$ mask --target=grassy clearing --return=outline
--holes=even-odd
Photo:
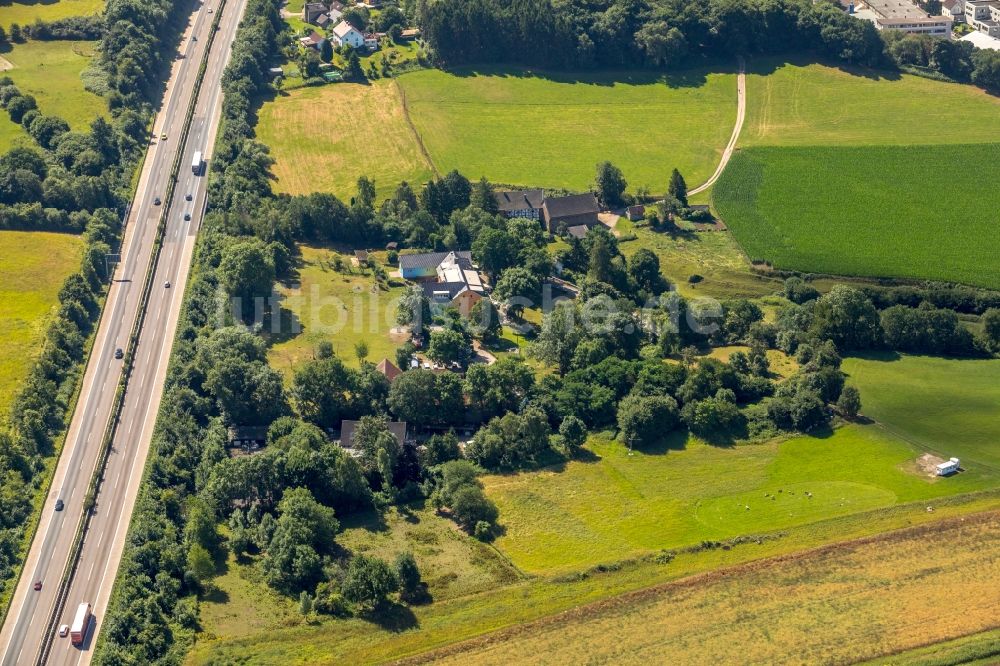
[[[289,376],[297,364],[312,357],[316,345],[323,340],[331,341],[338,356],[348,364],[356,366],[355,345],[363,340],[369,347],[368,359],[376,363],[386,356],[394,362],[396,347],[406,339],[390,337],[390,329],[395,325],[396,301],[403,291],[402,283],[395,281],[388,291],[379,291],[369,269],[363,272],[351,264],[351,254],[329,249],[302,246],[297,285],[279,285],[282,313],[282,332],[271,335],[270,364]],[[335,263],[339,257],[342,268],[337,270]]]
[[[748,114],[739,143],[744,146],[765,145],[793,146],[812,145],[868,145],[951,144],[995,136],[1000,127],[1000,100],[973,86],[945,83],[915,76],[865,70],[850,70],[818,64],[786,63],[766,59],[751,63],[747,84]],[[866,174],[879,173],[878,167],[859,162]]]
[[[12,398],[21,382],[28,372],[38,351],[37,345],[43,337],[46,326],[58,303],[57,296],[65,278],[78,268],[82,246],[81,240],[74,235],[34,232],[0,231],[0,301],[3,305],[3,315],[0,319],[0,414],[6,415]]]
[[[500,508],[505,533],[496,543],[522,570],[535,573],[563,571],[714,539],[777,530],[919,499],[926,499],[993,486],[998,473],[970,464],[968,473],[943,481],[930,480],[904,470],[904,465],[919,456],[919,450],[874,427],[848,426],[820,438],[800,436],[782,442],[722,448],[691,441],[676,444],[685,448],[629,455],[624,444],[593,436],[588,446],[595,459],[568,463],[563,469],[486,478],[487,491]]]
[[[771,373],[780,379],[786,379],[794,374],[799,369],[799,365],[794,358],[779,350],[768,349],[766,353]],[[750,347],[742,345],[730,345],[732,346],[713,347],[707,355],[723,362],[728,362],[731,356],[738,351],[749,352]]]
[[[960,360],[918,356],[851,358],[845,361],[844,369],[849,375],[848,381],[858,386],[862,393],[863,413],[897,434],[944,457],[957,456],[970,463],[974,461],[1000,472],[1000,360]]]
[[[383,626],[359,620],[325,620],[317,626],[276,627],[242,637],[203,634],[187,658],[186,664],[246,663],[283,665],[294,663],[380,663],[420,653],[490,632],[552,615],[586,604],[704,571],[799,550],[830,542],[872,535],[889,530],[936,521],[946,517],[997,508],[1000,504],[1000,495],[990,494],[938,502],[935,514],[927,513],[923,505],[898,506],[789,529],[779,538],[755,544],[679,553],[667,566],[653,561],[630,562],[602,571],[592,571],[586,575],[528,579],[496,589],[414,608],[409,631],[401,631],[398,625]]]
[[[959,189],[931,187],[928,174],[952,174],[976,164],[977,181],[992,182],[1000,178],[1000,144],[985,145],[827,148],[753,148],[738,152],[714,189],[714,203],[725,222],[751,258],[768,260],[780,268],[845,275],[937,279],[1000,289],[1000,266],[996,261],[1000,240],[995,232],[997,213],[987,199],[968,195]]]
[[[260,110],[257,131],[259,139],[270,147],[276,163],[273,167],[276,191],[300,195],[316,191],[331,192],[346,200],[355,195],[357,179],[364,174],[375,180],[380,196],[388,196],[403,179],[418,185],[431,177],[431,170],[421,153],[416,138],[406,121],[401,101],[392,80],[380,80],[367,85],[345,83],[295,89],[266,102]]]
[[[781,289],[781,281],[756,275],[751,272],[749,262],[728,232],[679,232],[675,234],[655,232],[646,227],[636,227],[633,231],[637,240],[621,242],[622,253],[629,257],[641,248],[650,249],[658,256],[663,274],[675,285],[682,295],[693,298],[701,296],[719,298],[742,296],[763,296]],[[693,274],[704,278],[695,284],[688,281]]]
[[[427,70],[405,74],[397,80],[406,94],[409,111],[437,168],[442,172],[457,168],[472,179],[483,175],[496,182],[581,190],[591,186],[597,162],[610,159],[621,168],[632,187],[648,186],[657,192],[665,190],[671,167],[679,167],[690,184],[701,182],[711,174],[732,131],[736,110],[735,76],[731,73],[708,73],[694,70],[669,77],[638,73],[559,74],[514,70],[485,69],[450,72]]]
[[[56,115],[67,121],[73,129],[85,130],[93,119],[107,111],[106,101],[84,89],[79,76],[95,53],[96,43],[85,41],[30,41],[22,44],[16,44],[10,51],[1,54],[15,66],[1,74],[11,77],[22,92],[33,95],[36,99],[40,110],[46,114]],[[30,146],[33,142],[19,125],[11,122],[5,111],[0,119],[0,150],[5,150],[14,145],[25,144]]]
[[[33,24],[38,19],[48,22],[71,17],[93,15],[102,11],[105,4],[103,0],[31,0],[6,3],[0,8],[0,25],[7,31],[14,22],[22,26]]]
[[[560,662],[583,663],[647,664],[669,654],[672,661],[686,664],[849,663],[995,627],[995,601],[1000,592],[1000,561],[989,552],[1000,546],[1000,529],[993,514],[970,522],[952,521],[943,528],[914,529],[843,547],[837,546],[658,588],[583,608],[454,650],[434,663],[479,664],[542,663],[557,654]]]

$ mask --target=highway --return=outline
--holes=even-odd
[[[194,247],[205,204],[207,178],[193,173],[191,163],[197,149],[210,159],[221,112],[221,80],[245,0],[227,0],[212,49],[186,144],[178,145],[200,67],[209,39],[219,0],[209,0],[195,5],[166,89],[126,227],[121,256],[100,321],[79,398],[40,522],[0,636],[2,666],[36,663],[81,517],[86,493],[92,478],[124,363],[114,358],[116,350],[125,348],[139,312],[143,285],[152,256],[161,207],[154,200],[165,196],[177,150],[182,152],[181,165],[151,292],[120,419],[79,560],[58,625],[70,624],[80,602],[93,603],[95,617],[82,648],[72,647],[69,638],[55,637],[47,664],[89,664],[113,586],[149,448]],[[62,499],[66,508],[56,513],[55,500]],[[33,589],[36,580],[43,583],[40,592]]]

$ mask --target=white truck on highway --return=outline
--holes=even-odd
[[[84,642],[91,618],[91,604],[87,602],[83,602],[79,606],[70,629],[70,635],[71,641],[74,646],[81,646]]]
[[[202,169],[203,163],[202,151],[195,151],[192,162],[192,172],[196,175],[200,175]]]

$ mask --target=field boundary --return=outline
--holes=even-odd
[[[670,590],[692,588],[712,583],[719,580],[756,572],[761,570],[842,550],[848,551],[860,546],[882,543],[888,544],[929,533],[946,531],[963,526],[990,523],[1000,517],[1000,510],[995,509],[969,515],[950,517],[942,520],[806,549],[793,553],[760,559],[729,567],[720,568],[618,595],[525,623],[499,630],[394,662],[398,664],[411,665],[431,663],[439,659],[456,656],[468,651],[500,644],[520,635],[533,633],[535,630],[560,626],[573,622],[584,621],[590,616],[603,614],[652,600]],[[906,651],[926,646],[914,645]]]
[[[405,91],[398,83],[398,78],[393,77],[392,83],[401,101],[403,114],[406,123],[413,135],[422,156],[429,166],[434,175],[438,178],[441,178],[441,174],[425,145],[421,136],[412,120]]]

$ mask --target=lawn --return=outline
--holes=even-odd
[[[431,168],[422,155],[416,137],[408,124],[394,81],[382,79],[366,85],[344,83],[302,88],[280,93],[276,98],[265,103],[259,113],[258,138],[270,147],[276,162],[273,168],[276,191],[294,194],[304,194],[316,191],[332,192],[346,201],[356,194],[356,181],[362,174],[374,179],[380,196],[389,196],[401,180],[408,180],[416,189],[432,175]]]
[[[860,388],[863,406],[862,412],[896,434],[944,457],[958,456],[965,462],[989,466],[1000,473],[1000,360],[961,360],[919,356],[847,358],[843,366],[849,381]]]
[[[403,290],[402,284],[396,280],[387,292],[378,289],[370,270],[362,271],[351,264],[351,254],[331,249],[302,246],[297,285],[279,285],[278,291],[281,297],[282,320],[281,331],[271,335],[269,358],[271,365],[289,376],[297,364],[311,358],[318,343],[325,340],[332,342],[336,354],[349,365],[356,366],[355,345],[363,340],[369,347],[368,360],[376,363],[386,357],[395,362],[395,350],[406,338],[390,337],[390,329],[395,326],[396,303]],[[338,270],[336,264],[338,258],[342,267]]]
[[[782,63],[769,58],[752,62],[747,82],[748,114],[740,139],[740,146],[769,145],[794,146],[812,145],[949,144],[992,139],[1000,129],[1000,100],[973,86],[947,83],[910,75],[864,70],[850,70],[818,64]],[[863,162],[858,162],[868,174],[879,171]]]
[[[987,197],[970,196],[959,188],[939,187],[936,175],[959,173],[974,165],[977,182],[988,183],[1000,180],[1000,145],[996,144],[940,146],[799,147],[795,148],[768,147],[750,148],[737,153],[715,187],[713,199],[718,212],[751,258],[766,260],[778,268],[835,274],[944,280],[1000,289],[1000,265],[996,260],[1000,247],[1000,236],[996,235],[997,212]]]
[[[448,651],[433,663],[448,664],[610,663],[643,665],[661,661],[668,655],[671,663],[706,664],[850,663],[991,629],[996,626],[996,601],[1000,593],[1000,559],[993,556],[1000,545],[1000,530],[994,513],[967,522],[954,520],[942,528],[918,528],[843,547],[832,547],[679,583],[670,584],[585,607]]]
[[[632,188],[648,185],[654,192],[664,192],[671,168],[678,167],[692,186],[710,176],[732,131],[736,113],[736,75],[693,70],[670,76],[633,72],[570,74],[542,73],[516,69],[485,69],[450,72],[426,70],[406,74],[397,79],[406,96],[408,110],[436,167],[442,172],[457,169],[473,179],[484,175],[494,182],[584,191],[593,183],[596,163],[609,159],[622,169]]]
[[[58,293],[66,277],[78,268],[82,246],[81,240],[74,235],[36,232],[0,231],[0,301],[3,305],[3,315],[0,319],[0,417],[7,415],[10,402],[27,373],[39,350],[38,346],[44,335],[48,321],[58,305]]]
[[[921,451],[875,427],[847,426],[823,437],[798,436],[782,442],[721,448],[689,440],[683,448],[630,455],[624,445],[596,435],[587,445],[594,459],[571,462],[562,469],[486,478],[487,491],[499,507],[505,533],[496,544],[520,569],[533,573],[562,571],[646,554],[659,549],[687,546],[703,540],[774,531],[905,502],[923,500],[993,486],[999,477],[996,471],[970,463],[965,474],[946,480],[930,480],[907,470]]]
[[[102,11],[105,4],[103,0],[36,0],[24,2],[15,0],[14,2],[5,2],[0,8],[0,26],[9,31],[10,26],[14,23],[24,26],[32,24],[38,19],[48,22],[71,17],[93,15]]]
[[[14,45],[13,49],[2,55],[15,66],[1,74],[11,77],[22,92],[33,95],[36,99],[40,110],[46,114],[56,115],[67,121],[74,130],[86,130],[92,120],[107,111],[106,101],[84,89],[79,76],[95,53],[96,43],[84,41],[30,41],[23,44]],[[22,138],[30,142],[22,129],[10,121],[5,111],[0,122],[0,150],[5,150]]]

